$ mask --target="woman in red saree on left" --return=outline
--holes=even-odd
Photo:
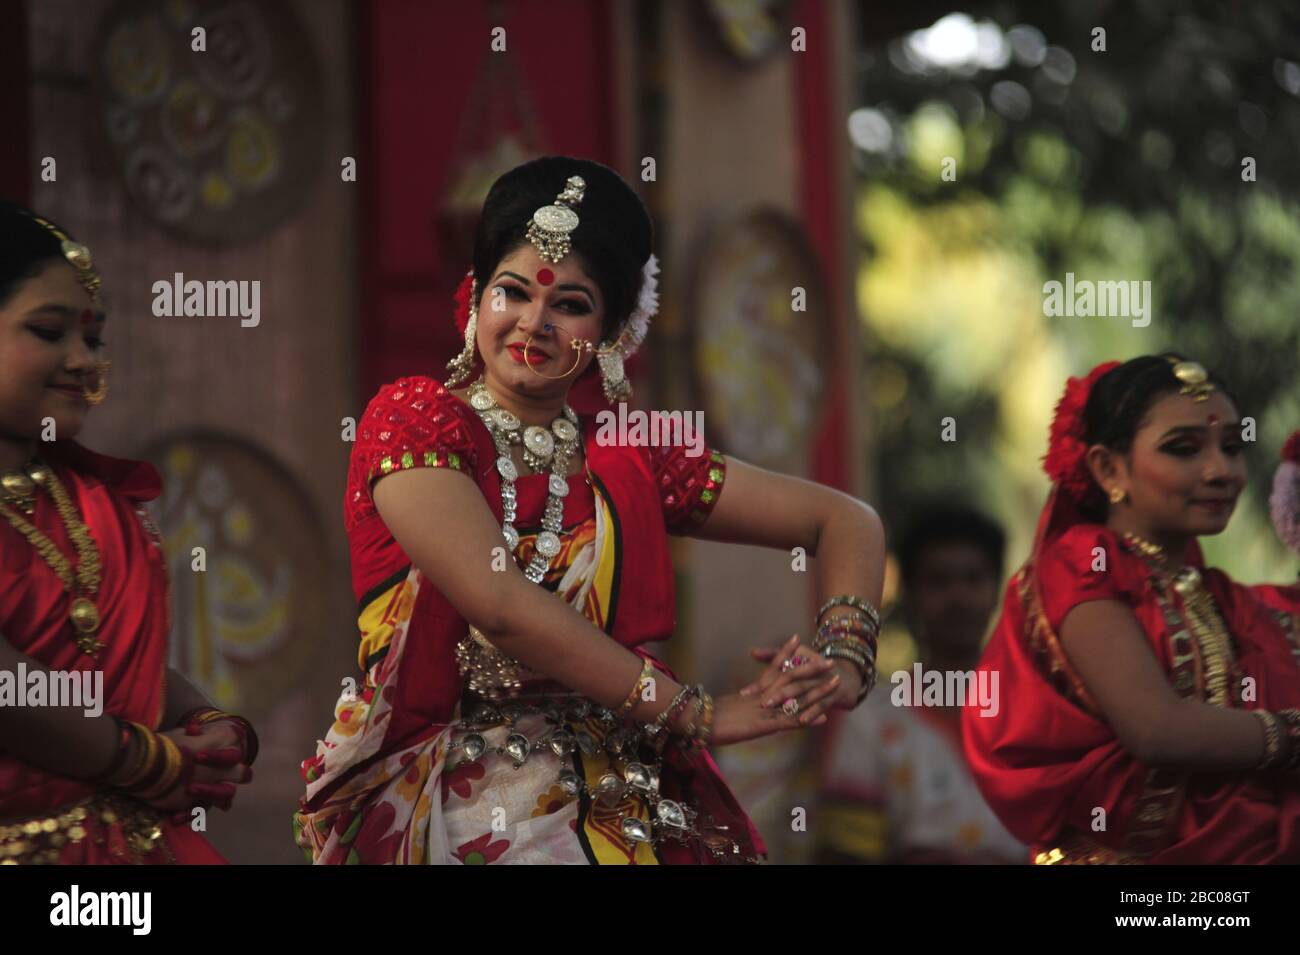
[[[222,863],[223,859],[192,826],[195,807],[229,808],[238,784],[249,781],[258,743],[247,720],[219,711],[166,664],[169,621],[167,581],[160,541],[142,507],[162,490],[151,465],[94,454],[71,440],[107,392],[107,363],[101,359],[104,316],[90,252],[56,225],[19,206],[0,203],[0,864]]]

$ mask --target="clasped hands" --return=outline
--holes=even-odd
[[[797,633],[780,646],[775,648],[751,648],[750,654],[756,661],[767,664],[759,678],[735,693],[716,700],[713,741],[717,745],[744,741],[777,732],[826,723],[831,708],[851,709],[856,703],[861,684],[859,672],[847,661],[829,659],[801,642]]]
[[[232,806],[238,786],[250,782],[253,777],[252,767],[244,763],[244,741],[235,724],[225,719],[201,724],[192,722],[158,734],[168,737],[184,752],[188,753],[191,765],[178,784],[165,794],[145,801],[156,808],[173,813],[172,821],[178,824],[189,823],[193,808],[217,808],[227,812]]]

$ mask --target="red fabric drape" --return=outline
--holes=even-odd
[[[93,659],[77,647],[69,620],[70,598],[60,578],[9,522],[0,522],[0,631],[16,649],[57,671],[101,671],[103,675],[103,712],[158,728],[164,711],[169,621],[167,578],[163,553],[146,531],[135,508],[159,495],[162,483],[152,465],[100,456],[70,442],[58,442],[45,453],[95,540],[103,565],[102,580],[95,601],[102,617],[99,637],[105,648]],[[95,787],[83,781],[51,773],[0,752],[0,820],[18,820],[48,814],[94,795]],[[86,820],[87,838],[67,845],[61,861],[75,863],[115,863],[121,839],[104,836],[112,830],[94,816]],[[163,828],[171,855],[179,862],[206,863],[223,861],[204,839],[187,826],[168,825]],[[51,499],[39,494],[31,521],[66,554],[76,553]],[[163,861],[164,853],[154,853],[145,861]]]
[[[618,166],[614,108],[617,76],[611,56],[613,46],[610,6],[600,0],[555,0],[544,4],[514,3],[502,5],[505,15],[500,24],[490,19],[486,2],[453,3],[394,2],[357,4],[355,28],[357,144],[360,229],[359,395],[373,395],[381,385],[419,368],[437,377],[460,347],[452,319],[452,295],[470,262],[442,247],[435,224],[443,194],[459,156],[452,148],[485,57],[508,56],[523,85],[522,95],[545,142],[535,145],[547,153],[578,156]],[[489,48],[494,25],[506,29],[506,53],[495,53]],[[438,55],[429,55],[428,38],[437,37]]]
[[[1102,526],[1088,524],[1063,494],[1056,492],[1043,513],[1031,562],[1013,579],[1006,593],[1002,617],[978,669],[999,674],[1002,705],[995,717],[982,716],[975,706],[963,710],[964,743],[970,767],[987,801],[1010,831],[1037,851],[1053,848],[1072,830],[1111,850],[1133,849],[1132,833],[1149,828],[1137,818],[1139,801],[1149,792],[1148,769],[1129,755],[1079,684],[1055,637],[1056,618],[1091,587],[1106,589],[1094,597],[1129,600],[1159,662],[1171,673],[1174,665],[1162,609],[1137,557],[1122,556],[1117,538]],[[1174,784],[1185,787],[1156,844],[1142,843],[1145,862],[1219,864],[1300,861],[1300,785],[1291,774],[1246,772],[1190,773]],[[1291,643],[1272,610],[1280,604],[1294,612],[1293,594],[1270,587],[1268,601],[1254,588],[1239,586],[1218,570],[1203,570],[1204,580],[1234,641],[1239,671],[1256,679],[1257,700],[1233,705],[1276,710],[1300,705],[1300,674]],[[1101,544],[1111,561],[1105,573],[1087,575],[1093,545]],[[1098,806],[1106,811],[1107,829],[1098,832],[1091,826]],[[1204,568],[1199,548],[1192,543],[1184,560]]]

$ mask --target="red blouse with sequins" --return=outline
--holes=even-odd
[[[725,480],[726,457],[711,448],[692,458],[684,446],[650,447],[609,446],[596,443],[594,416],[580,417],[586,457],[586,472],[569,477],[571,492],[566,498],[563,523],[566,529],[589,517],[594,504],[590,482],[598,483],[614,509],[620,536],[620,605],[626,614],[612,632],[630,645],[646,639],[665,639],[672,629],[672,576],[666,534],[687,534],[704,523],[715,505]],[[490,434],[473,409],[433,379],[421,376],[401,379],[380,389],[361,419],[350,464],[345,501],[345,523],[351,550],[354,592],[363,607],[409,570],[410,562],[377,513],[371,494],[373,482],[394,471],[422,467],[447,467],[463,472],[478,484],[497,521],[501,522],[500,480],[495,468],[496,453]],[[524,475],[516,481],[518,501],[517,527],[523,532],[540,518],[546,495],[547,475]],[[438,608],[442,617],[456,613],[448,606]]]
[[[473,409],[433,379],[413,376],[384,386],[370,403],[359,424],[356,443],[351,457],[345,506],[345,527],[349,532],[359,521],[376,514],[370,491],[375,480],[394,471],[419,467],[448,467],[476,476],[481,465],[492,466],[496,456],[486,429]],[[705,446],[704,453],[691,457],[687,446],[678,445],[624,449],[629,452],[643,454],[650,467],[668,534],[687,535],[706,520],[720,493],[725,477],[725,456]],[[544,475],[527,475],[519,479],[519,484]]]

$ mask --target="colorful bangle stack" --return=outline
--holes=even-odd
[[[243,717],[209,706],[194,708],[182,716],[176,725],[183,726],[194,735],[197,735],[198,729],[208,723],[223,721],[230,722],[239,739],[243,755],[244,765],[252,766],[259,752],[259,742],[258,737],[251,723]]]
[[[881,626],[881,619],[877,610],[868,602],[852,595],[842,595],[833,597],[826,601],[818,611],[816,617],[818,621],[834,606],[847,606],[855,609],[867,618],[874,632],[878,633]]]
[[[828,658],[850,660],[859,671],[861,686],[855,705],[860,704],[873,687],[876,679],[875,663],[880,622],[879,612],[867,602],[852,595],[834,596],[823,605],[817,613],[818,627],[813,648]],[[827,612],[838,605],[853,608],[850,612],[833,616],[821,621]]]

